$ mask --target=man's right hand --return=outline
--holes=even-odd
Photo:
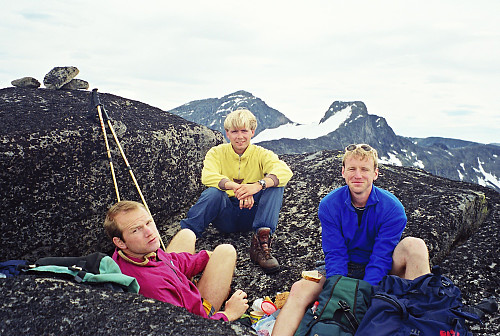
[[[225,189],[228,190],[232,190],[234,191],[238,189],[238,188],[242,185],[233,181],[227,181],[224,186]]]
[[[247,294],[241,290],[237,290],[225,304],[225,310],[224,312],[228,318],[229,321],[233,321],[241,317],[246,311],[249,307],[247,298]]]

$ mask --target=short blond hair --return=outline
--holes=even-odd
[[[347,146],[344,153],[342,161],[342,167],[346,168],[345,167],[345,162],[347,158],[351,157],[355,157],[360,159],[361,160],[372,158],[374,163],[374,169],[375,171],[378,167],[378,153],[376,149],[370,146],[370,150],[365,150],[362,145],[356,145],[357,147],[353,150],[347,150]]]
[[[143,204],[135,201],[129,201],[125,200],[115,203],[108,211],[104,223],[104,228],[106,233],[110,239],[117,237],[123,240],[123,233],[120,229],[115,220],[115,219],[118,214],[138,209],[142,209],[146,210]]]
[[[251,130],[255,130],[257,126],[257,121],[255,116],[248,109],[244,108],[239,108],[227,115],[224,123],[224,127],[227,132],[231,129],[239,129],[246,128]]]

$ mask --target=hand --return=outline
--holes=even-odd
[[[227,181],[224,186],[226,190],[232,190],[234,191],[238,189],[238,188],[242,185],[233,181]]]
[[[253,195],[259,192],[262,188],[259,184],[242,184],[238,187],[234,189],[235,197],[237,197],[241,202],[241,200]]]
[[[224,312],[228,318],[229,321],[233,321],[241,317],[246,311],[249,307],[247,298],[247,294],[241,290],[237,290],[225,304],[225,310]]]
[[[240,209],[246,208],[250,209],[253,207],[254,203],[254,199],[252,195],[244,199],[240,200],[239,205]]]

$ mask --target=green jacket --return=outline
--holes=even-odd
[[[250,144],[241,156],[235,153],[230,143],[226,143],[217,146],[210,149],[206,155],[202,172],[202,183],[208,187],[215,187],[222,190],[218,183],[223,179],[228,179],[242,184],[247,183],[254,183],[268,175],[272,175],[276,176],[279,182],[278,187],[282,187],[286,185],[291,178],[293,173],[285,162],[279,159],[277,155],[271,151],[256,145]],[[225,190],[230,197],[234,196],[233,190]]]

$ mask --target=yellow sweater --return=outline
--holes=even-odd
[[[250,144],[241,156],[235,153],[230,143],[225,143],[212,148],[207,153],[204,162],[202,173],[202,183],[208,187],[215,187],[220,189],[219,184],[221,180],[226,178],[232,181],[243,184],[248,183],[254,183],[263,178],[268,174],[275,175],[279,181],[279,187],[285,186],[291,178],[293,173],[285,162],[279,159],[277,155],[271,151],[256,145]],[[225,190],[230,197],[234,196],[233,190]]]

